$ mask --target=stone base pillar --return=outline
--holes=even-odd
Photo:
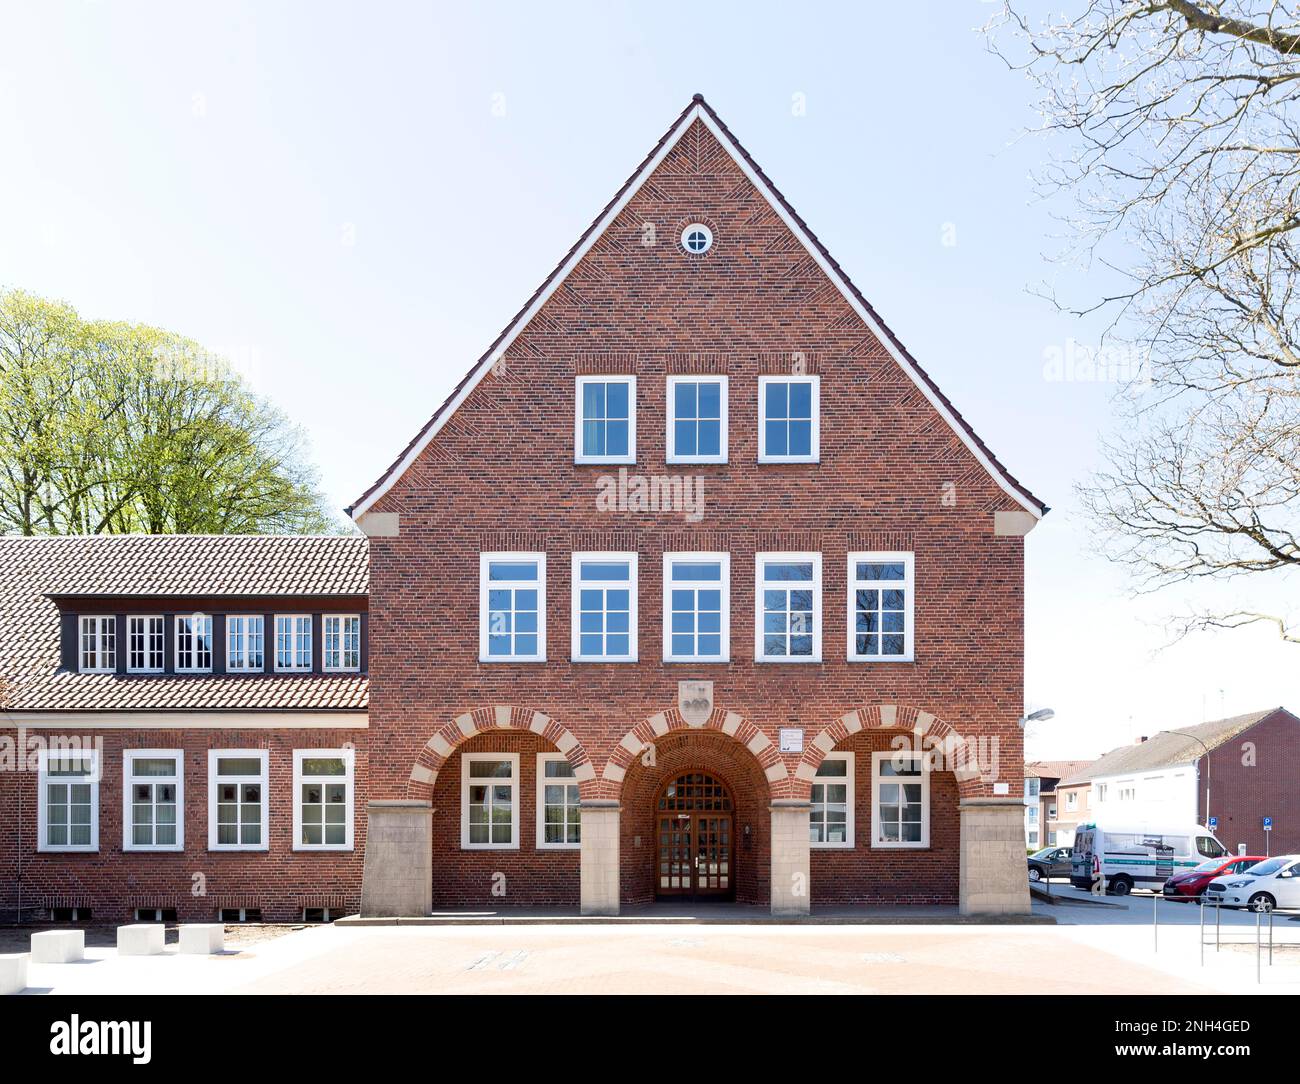
[[[414,800],[375,800],[367,804],[368,824],[363,866],[361,913],[363,917],[425,916],[431,912],[432,877],[432,808],[430,802]]]
[[[618,800],[592,800],[581,800],[580,891],[580,914],[585,915],[618,915],[620,902],[620,806]]]
[[[961,914],[1028,914],[1031,908],[1025,860],[1024,823],[1024,803],[1020,798],[1000,797],[978,797],[960,800],[960,880],[959,901]]]
[[[773,915],[792,916],[810,914],[811,883],[810,878],[810,802],[802,799],[778,799],[771,803],[771,911]]]

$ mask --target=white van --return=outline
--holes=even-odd
[[[1088,823],[1077,825],[1071,856],[1071,882],[1075,887],[1088,889],[1092,887],[1094,860],[1098,858],[1108,891],[1116,895],[1126,895],[1136,886],[1160,889],[1172,874],[1195,866],[1207,859],[1226,856],[1228,851],[1207,828],[1197,825],[1151,825],[1135,826]]]

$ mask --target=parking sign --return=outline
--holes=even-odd
[[[1208,818],[1207,827],[1212,831],[1217,828],[1217,817],[1212,816]]]
[[[1272,827],[1272,817],[1263,817],[1263,831],[1271,831]]]

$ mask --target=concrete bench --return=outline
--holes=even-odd
[[[207,924],[181,924],[179,931],[179,942],[180,952],[184,954],[197,954],[208,955],[222,952],[224,948],[224,927],[221,923]]]
[[[28,953],[16,953],[14,954],[0,954],[0,996],[4,995],[21,993],[27,986]]]
[[[137,923],[117,927],[117,947],[119,956],[141,956],[161,954],[164,950],[165,938],[165,927],[160,923]]]
[[[64,963],[84,960],[85,938],[84,930],[78,929],[44,931],[32,934],[30,939],[31,961],[37,963]]]

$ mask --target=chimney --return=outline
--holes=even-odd
[[[1140,736],[1135,739],[1134,744],[1139,745],[1144,743],[1148,740],[1148,736]]]

